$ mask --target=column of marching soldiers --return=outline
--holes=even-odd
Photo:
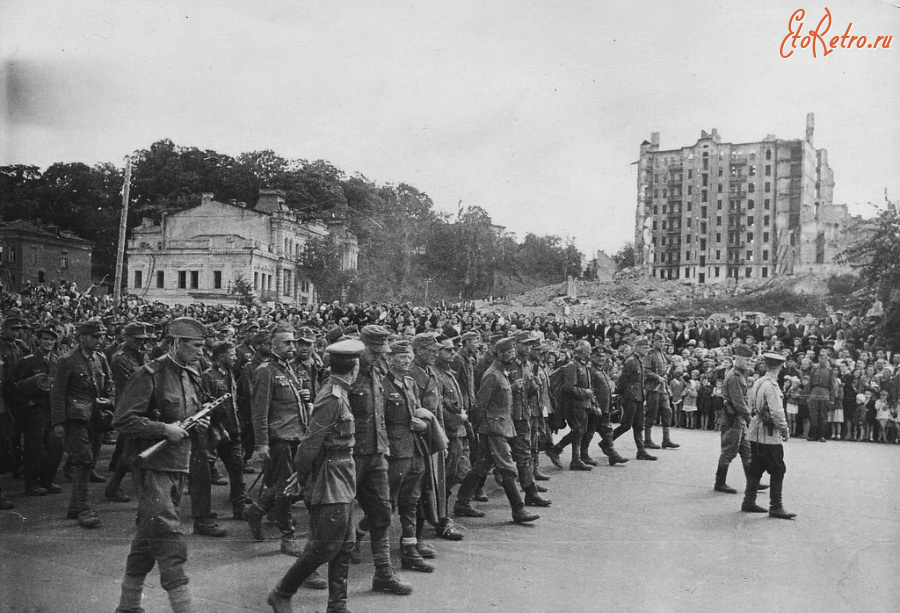
[[[544,451],[560,469],[562,449],[571,444],[570,470],[588,471],[599,463],[587,451],[596,432],[610,465],[628,462],[615,451],[609,417],[615,385],[607,375],[611,349],[578,341],[572,359],[553,382],[545,358],[551,347],[531,332],[492,337],[482,356],[480,335],[471,331],[450,339],[432,332],[401,339],[381,326],[368,325],[352,337],[329,333],[324,352],[314,350],[319,338],[313,329],[250,323],[239,345],[228,339],[210,344],[208,330],[198,321],[185,317],[169,322],[162,343],[155,343],[153,325],[135,322],[124,327],[125,340],[108,358],[98,349],[106,331],[100,321],[86,321],[77,327],[77,347],[63,358],[52,351],[58,334],[52,326],[38,330],[35,353],[26,357],[15,343],[5,346],[3,388],[7,403],[26,403],[35,419],[25,424],[25,490],[35,497],[62,491],[54,482],[64,447],[69,456],[65,470],[74,483],[66,517],[89,529],[103,523],[90,501],[90,483],[107,481],[95,471],[104,432],[112,425],[119,432],[104,497],[116,502],[129,502],[121,483],[131,471],[138,494],[138,527],[126,564],[119,613],[139,612],[144,578],[156,563],[174,611],[192,611],[184,566],[187,550],[178,512],[182,488],[189,483],[194,534],[217,537],[226,535],[211,507],[211,485],[226,483],[215,469],[217,457],[226,467],[233,518],[246,522],[253,540],[264,541],[264,520],[274,522],[280,534],[279,551],[299,559],[267,600],[276,612],[290,611],[290,599],[299,586],[329,590],[328,612],[346,611],[348,564],[360,561],[360,546],[368,532],[374,566],[373,590],[403,595],[413,590],[392,568],[389,532],[393,512],[400,518],[400,562],[402,569],[430,573],[438,554],[425,529],[442,539],[462,540],[463,534],[450,517],[484,518],[476,503],[487,501],[483,485],[491,470],[509,502],[513,522],[522,524],[540,519],[530,508],[549,506],[538,454]],[[627,411],[642,413],[644,375],[639,356],[623,373],[619,385]],[[303,499],[310,513],[310,535],[305,549],[299,545],[291,506]],[[555,445],[546,419],[563,411],[569,432]],[[216,398],[225,402],[189,429],[186,420]],[[654,460],[643,447],[643,429],[635,418],[633,426],[639,459]],[[249,460],[255,455],[265,467],[248,488]],[[164,450],[141,463],[139,453],[165,439]],[[355,498],[365,517],[351,521],[350,504]],[[11,316],[3,324],[6,330],[24,324]],[[327,580],[316,570],[327,562]]]

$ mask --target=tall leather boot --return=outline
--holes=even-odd
[[[539,470],[539,463],[540,453],[533,453],[532,456],[533,470],[533,474],[534,480],[539,481],[546,481],[550,480],[550,477]]]
[[[598,444],[603,452],[608,458],[609,465],[614,466],[617,464],[626,464],[629,460],[621,456],[617,451],[611,438],[604,440],[602,439]]]
[[[509,476],[504,479],[503,484],[503,488],[505,492],[512,510],[513,521],[517,523],[525,523],[537,520],[541,516],[531,513],[527,510],[519,492],[516,478]]]
[[[91,468],[82,466],[76,466],[74,470],[74,477],[72,497],[67,515],[68,519],[76,519],[81,527],[86,528],[94,528],[100,526],[101,522],[100,518],[90,507],[88,503],[89,493],[89,483]]]
[[[586,442],[582,441],[580,449],[580,458],[583,463],[592,467],[599,465],[599,462],[590,456],[589,452],[589,448],[590,440]]]
[[[473,496],[473,500],[480,502],[488,502],[489,498],[484,491],[484,485],[487,477],[486,475],[480,478],[476,489]]]
[[[756,504],[757,491],[760,479],[751,475],[748,472],[747,481],[744,497],[741,508],[741,512],[754,513],[767,513],[766,509]]]
[[[796,517],[796,513],[790,513],[783,508],[782,501],[783,477],[773,477],[770,482],[770,490],[769,494],[770,498],[769,517],[791,520]]]
[[[378,592],[386,592],[401,595],[408,595],[412,593],[413,589],[411,585],[401,580],[390,564],[385,565],[377,565],[372,582],[372,590]]]
[[[670,427],[666,425],[663,428],[663,435],[662,448],[666,448],[675,449],[680,447],[680,444],[675,443],[671,441],[670,434]]]
[[[534,483],[525,490],[525,499],[524,501],[526,506],[541,507],[547,507],[551,505],[551,501],[541,497]]]
[[[559,469],[563,469],[564,467],[560,456],[563,450],[557,444],[548,447],[545,451],[546,454],[551,461],[554,466]]]
[[[653,442],[652,437],[652,426],[645,426],[644,431],[644,444],[645,448],[654,449],[660,449],[660,446]]]
[[[593,467],[590,465],[584,463],[581,458],[581,449],[576,439],[572,444],[572,459],[569,467],[570,470],[583,471],[591,471]]]
[[[424,517],[417,517],[416,522],[416,540],[417,538],[416,548],[421,556],[426,559],[432,559],[436,557],[437,552],[434,546],[423,537],[426,520]]]
[[[328,563],[328,597],[326,613],[349,613],[348,607],[348,593],[349,557],[348,552],[342,550]]]
[[[726,480],[729,467],[726,463],[725,465],[719,465],[717,469],[714,488],[714,491],[732,494],[736,494],[737,490],[727,485]]]

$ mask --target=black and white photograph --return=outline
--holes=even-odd
[[[756,612],[892,613],[900,609],[900,37],[900,1],[840,0],[824,3],[635,0],[347,1],[5,0],[0,2],[0,613],[347,613]]]

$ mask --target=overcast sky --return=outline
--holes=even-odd
[[[632,1],[465,0],[432,2],[346,1],[65,1],[5,0],[0,3],[0,77],[3,83],[0,123],[0,164],[32,164],[44,168],[53,162],[110,162],[123,167],[125,155],[162,138],[231,155],[268,148],[288,158],[326,159],[350,174],[358,172],[379,183],[406,182],[429,194],[439,209],[455,213],[458,204],[480,206],[521,238],[528,232],[572,237],[583,252],[604,249],[611,253],[633,237],[639,143],[660,131],[663,150],[690,145],[714,126],[725,142],[757,141],[772,133],[783,139],[803,138],[807,112],[816,116],[815,145],[827,149],[835,177],[835,201],[849,203],[853,212],[870,214],[866,203],[900,199],[900,9],[885,0],[860,0],[811,4],[782,2]],[[832,14],[830,36],[843,34],[852,21],[851,35],[895,35],[890,49],[842,49],[814,59],[809,47],[784,60],[778,53],[794,9],[807,9],[804,31],[815,28],[828,6]]]

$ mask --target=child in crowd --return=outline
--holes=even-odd
[[[699,377],[700,375],[699,370],[691,370],[690,380],[685,383],[687,384],[683,393],[684,401],[683,410],[685,415],[686,427],[692,429],[698,427],[697,412],[697,400],[699,393],[700,384]]]
[[[893,437],[893,442],[896,444],[900,444],[900,401],[890,410],[891,418],[888,424],[889,435],[890,433]]]
[[[842,436],[842,431],[844,419],[843,400],[843,384],[839,378],[836,378],[834,387],[833,400],[831,404],[831,408],[828,412],[828,420],[831,430],[831,440],[841,440]]]
[[[855,408],[852,423],[851,440],[861,441],[866,440],[866,410],[867,396],[863,393],[858,393],[855,398],[856,407]]]
[[[880,390],[878,399],[875,402],[876,420],[878,424],[878,432],[877,441],[881,443],[887,443],[887,425],[890,420],[892,422],[888,400],[888,394],[887,390]]]
[[[683,394],[685,387],[685,382],[683,376],[683,369],[679,366],[674,369],[672,378],[669,383],[669,390],[674,416],[674,422],[677,427],[683,426],[682,420]]]
[[[810,378],[808,374],[803,374],[801,378],[801,384],[800,393],[798,397],[798,413],[797,417],[798,423],[798,427],[802,427],[802,432],[801,436],[808,440],[810,428],[808,402],[811,391]]]
[[[697,414],[699,418],[700,425],[700,429],[707,430],[709,426],[709,420],[711,411],[712,397],[712,389],[709,376],[704,374],[699,377],[699,386],[697,400]]]
[[[797,417],[799,409],[799,400],[801,392],[801,381],[799,377],[793,376],[785,379],[785,385],[784,394],[786,402],[786,414],[789,430],[792,436],[797,436]]]
[[[876,401],[876,397],[872,389],[866,389],[864,393],[866,398],[866,440],[872,443],[875,439],[876,429],[877,424],[876,415],[877,414],[875,405]]]

